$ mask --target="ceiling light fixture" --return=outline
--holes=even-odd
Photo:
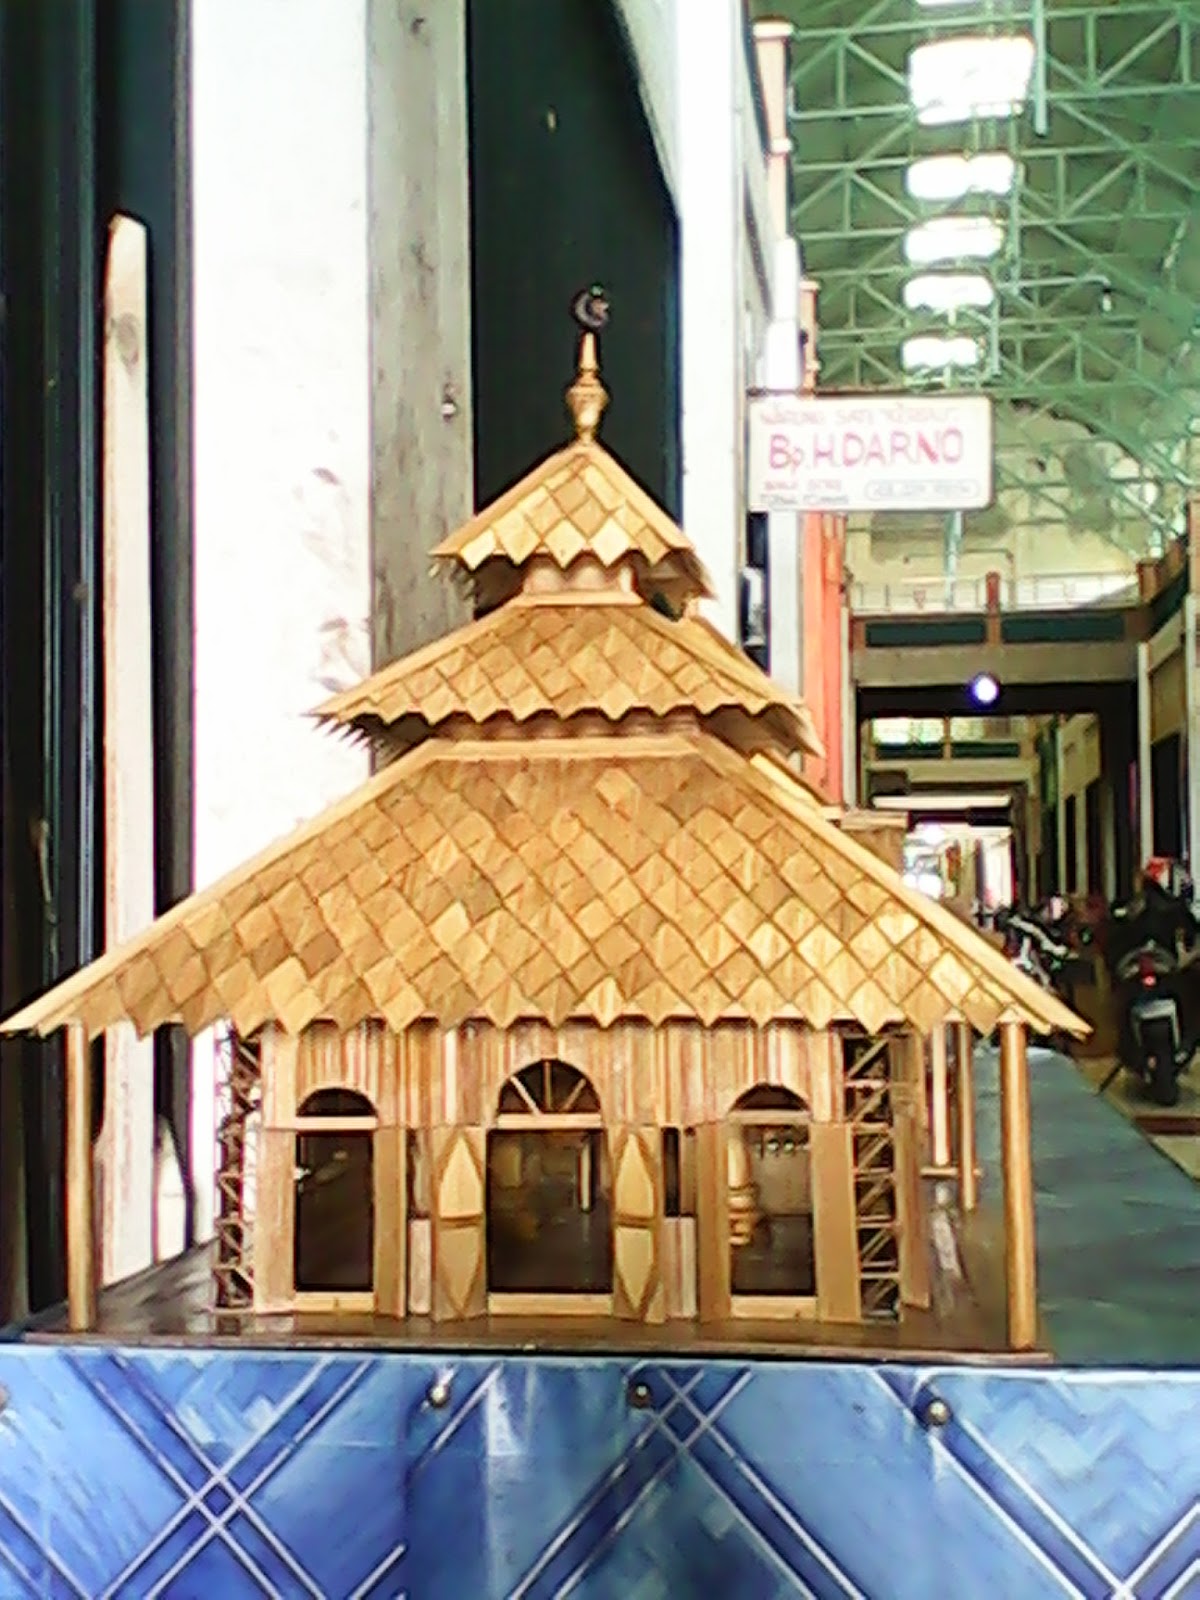
[[[964,336],[916,335],[904,341],[901,352],[903,365],[907,371],[930,370],[943,370],[947,368],[964,368],[976,366],[980,359],[979,345],[974,339]]]
[[[907,167],[905,178],[907,190],[913,198],[929,202],[955,201],[969,194],[1001,196],[1009,194],[1015,182],[1016,164],[1012,157],[1002,152],[988,152],[969,157],[962,155],[944,155],[925,158]]]
[[[999,223],[988,217],[970,216],[935,217],[910,230],[904,237],[904,253],[908,263],[923,265],[969,259],[987,259],[997,254],[1003,242],[1004,230]]]
[[[1032,39],[1023,34],[1003,37],[978,36],[936,40],[913,49],[908,58],[909,97],[921,126],[942,126],[984,118],[1007,118],[1023,109],[1032,77],[1036,51]]]
[[[940,314],[951,314],[965,308],[983,310],[991,306],[995,300],[996,292],[991,280],[981,273],[928,273],[915,276],[906,282],[903,289],[903,300],[905,308],[910,311],[925,310]]]
[[[969,684],[969,693],[976,704],[987,707],[993,706],[999,698],[1000,686],[996,679],[989,673],[983,672],[976,675]]]

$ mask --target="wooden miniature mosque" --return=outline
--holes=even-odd
[[[115,1026],[232,1030],[242,1121],[223,1145],[216,1269],[218,1304],[270,1315],[362,1316],[429,1329],[571,1317],[641,1325],[668,1346],[691,1325],[746,1342],[871,1323],[904,1327],[932,1298],[926,1170],[926,1041],[958,1025],[964,1204],[975,1182],[969,1074],[971,1033],[999,1033],[1007,1346],[1032,1348],[1037,1330],[1025,1032],[1086,1029],[967,925],[912,890],[797,775],[817,741],[808,712],[696,613],[709,581],[689,541],[595,437],[606,402],[593,332],[585,332],[568,401],[575,437],[433,552],[474,590],[477,619],[327,702],[320,716],[373,742],[382,764],[358,790],[10,1018],[4,1030],[66,1031],[70,1327],[97,1326],[89,1042]],[[243,1161],[254,1142],[253,1203]]]

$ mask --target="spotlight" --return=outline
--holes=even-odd
[[[979,673],[969,683],[969,692],[976,705],[987,707],[994,705],[999,697],[1000,687],[996,679],[988,673]]]

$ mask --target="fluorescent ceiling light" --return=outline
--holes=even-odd
[[[917,0],[918,6],[925,9],[944,9],[954,6],[968,6],[977,4],[979,0]]]
[[[941,126],[983,118],[1009,117],[1022,110],[1030,83],[1035,59],[1034,43],[1027,35],[1001,37],[980,36],[938,40],[916,47],[908,57],[909,97],[921,126]]]
[[[946,273],[942,274],[922,274],[914,277],[904,284],[903,295],[904,307],[910,311],[926,310],[941,314],[948,314],[963,308],[987,309],[995,300],[995,289],[990,279],[979,273],[960,274]]]
[[[909,371],[924,369],[942,370],[948,367],[970,367],[978,364],[980,357],[979,347],[974,339],[964,336],[947,337],[930,335],[918,335],[907,339],[902,346],[902,359],[905,369]]]
[[[995,255],[1002,246],[1004,234],[1000,224],[987,217],[951,216],[933,218],[908,232],[904,240],[904,255],[911,264],[928,265],[938,262],[965,259],[987,259]]]
[[[1002,152],[989,152],[969,157],[958,155],[946,155],[927,158],[910,165],[906,172],[906,186],[911,197],[925,201],[954,201],[968,194],[1003,196],[1010,192],[1015,180],[1016,166],[1012,157]]]

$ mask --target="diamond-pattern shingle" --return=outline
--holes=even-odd
[[[345,1027],[373,1015],[400,1029],[426,1018],[448,1028],[474,1016],[505,1026],[516,1017],[589,1017],[606,1026],[618,1017],[770,1020],[795,1015],[818,1027],[845,1020],[876,1030],[890,1021],[927,1028],[959,1014],[980,1027],[1007,1015],[1039,1027],[1078,1027],[1074,1018],[947,912],[907,890],[883,863],[718,740],[700,734],[510,742],[431,742],[387,768],[358,792],[213,889],[184,902],[126,949],[105,957],[9,1021],[7,1027],[47,1031],[74,1019],[96,1032],[127,1016],[143,1031],[177,1019],[194,1032],[225,1016],[245,1031],[273,1018],[294,1031],[323,1018]]]
[[[816,753],[821,748],[808,709],[704,623],[693,617],[669,620],[631,594],[613,590],[601,600],[586,591],[524,596],[435,644],[380,671],[322,705],[315,714],[324,720],[374,734],[414,718],[428,733],[453,716],[482,725],[501,712],[521,722],[538,715],[563,719],[598,710],[614,722],[634,711],[660,716],[691,709],[703,718],[729,711],[764,720],[784,747]]]
[[[628,558],[639,558],[651,572],[669,561],[685,574],[691,594],[710,595],[711,583],[689,540],[618,461],[599,442],[577,439],[539,464],[517,484],[435,548],[434,557],[454,562],[473,575],[489,561],[504,561],[520,567],[536,556],[547,557],[564,570],[585,554],[593,557],[607,569]]]

